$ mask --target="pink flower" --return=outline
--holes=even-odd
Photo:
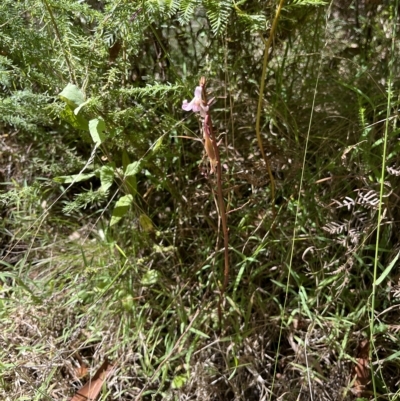
[[[203,101],[202,100],[202,88],[201,86],[197,86],[194,93],[194,97],[190,103],[186,100],[184,100],[182,105],[182,109],[188,111],[192,110],[194,112],[200,112],[201,117],[205,117],[207,113],[209,107],[204,105]]]

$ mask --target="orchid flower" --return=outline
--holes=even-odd
[[[201,86],[197,86],[194,93],[194,97],[190,103],[186,100],[184,100],[182,105],[182,109],[188,111],[192,110],[194,112],[200,112],[201,117],[205,117],[207,113],[209,107],[204,105],[202,98],[202,88]]]

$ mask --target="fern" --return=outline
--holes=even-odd
[[[12,79],[16,76],[16,72],[14,71],[13,70],[13,66],[11,60],[10,60],[6,57],[0,55],[0,86],[1,86],[3,90],[5,90],[9,88],[11,89],[12,83]]]
[[[286,8],[295,7],[314,6],[322,6],[327,4],[328,3],[322,0],[292,0],[287,3]]]
[[[187,24],[191,19],[194,13],[195,8],[200,4],[198,0],[181,0],[181,2],[179,12],[179,17],[178,19],[181,24]]]
[[[261,31],[265,29],[266,25],[266,17],[263,15],[250,15],[243,12],[239,10],[237,10],[237,14],[239,21],[240,22],[246,26],[250,31],[251,32]]]
[[[86,209],[90,205],[96,204],[97,206],[101,204],[107,200],[107,193],[99,190],[95,191],[91,189],[90,190],[82,192],[76,195],[73,201],[66,203],[63,208],[63,213],[67,214],[67,215],[82,209]]]
[[[179,9],[180,4],[180,0],[164,0],[166,9],[166,14],[167,12],[168,17],[170,17],[176,13]]]
[[[357,204],[364,206],[366,208],[373,209],[377,209],[377,208],[379,204],[379,195],[376,191],[372,190],[366,190],[363,189],[359,190],[355,190],[359,193],[356,199]]]
[[[333,202],[337,204],[337,208],[347,208],[349,211],[355,208],[356,204],[362,206],[368,209],[376,209],[379,203],[379,194],[375,190],[367,189],[357,189],[354,191],[358,194],[355,199],[347,196],[341,201],[335,200]]]
[[[326,224],[322,229],[332,235],[337,235],[342,234],[348,231],[348,227],[349,223],[348,221],[343,221],[345,222],[331,222]]]
[[[43,95],[37,95],[27,90],[23,91],[16,91],[9,97],[2,99],[0,97],[0,121],[1,121],[15,128],[24,130],[28,132],[39,132],[40,130],[39,126],[41,126],[45,123],[51,124],[51,120],[48,115],[45,108],[51,99],[49,96]]]
[[[214,35],[220,35],[225,29],[229,19],[231,11],[233,7],[232,0],[205,0],[203,3],[207,11],[207,15],[209,19],[212,31],[213,31]]]
[[[349,211],[356,205],[355,200],[349,197],[345,197],[342,201],[334,200],[334,204],[335,202],[337,204],[337,208],[342,208],[346,207]]]
[[[153,15],[159,14],[164,15],[170,17],[176,13],[179,9],[180,4],[180,0],[147,0],[145,3],[146,11]]]
[[[129,96],[135,96],[138,98],[142,98],[147,97],[155,99],[155,100],[163,98],[172,93],[181,92],[183,87],[180,85],[175,85],[167,84],[163,85],[160,84],[148,85],[142,88],[128,88],[117,91],[124,96],[128,97]]]

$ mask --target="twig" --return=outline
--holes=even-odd
[[[246,203],[239,207],[231,210],[226,213],[226,214],[230,214],[240,210],[244,208],[246,206],[252,201],[250,200],[246,202]]]

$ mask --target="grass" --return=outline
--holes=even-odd
[[[75,131],[58,117],[65,104],[53,98],[40,99],[49,112],[44,124],[37,126],[29,98],[14,96],[6,106],[16,114],[19,101],[28,112],[17,136],[17,120],[5,119],[1,134],[0,174],[4,181],[1,193],[0,252],[0,398],[8,401],[70,399],[107,358],[116,369],[101,391],[100,400],[308,400],[399,399],[399,273],[398,153],[396,43],[382,33],[395,37],[396,11],[359,9],[360,31],[368,22],[374,29],[370,44],[359,42],[350,13],[333,4],[330,9],[291,8],[291,21],[284,6],[277,28],[275,45],[263,72],[260,68],[264,40],[249,29],[239,29],[239,22],[227,25],[225,38],[202,37],[202,27],[174,25],[174,47],[164,43],[165,31],[152,23],[143,46],[130,25],[122,25],[128,10],[115,8],[109,17],[113,24],[121,23],[122,53],[106,68],[101,65],[101,49],[93,45],[92,62],[79,66],[71,51],[61,48],[57,56],[71,60],[65,74],[80,78],[84,69],[90,101],[84,117],[104,117],[109,135],[94,159],[88,131]],[[180,103],[198,79],[197,71],[210,75],[210,95],[217,99],[212,108],[213,127],[221,139],[222,192],[228,216],[230,272],[228,282],[224,283],[224,252],[221,248],[221,222],[217,212],[216,177],[208,173],[197,141],[181,141],[181,136],[201,136],[196,119],[180,115]],[[120,223],[110,226],[113,203],[129,192],[135,201]],[[128,77],[129,64],[152,65],[159,80],[142,81]],[[60,28],[59,43],[79,43],[79,37],[58,21],[59,9],[50,22]],[[94,175],[73,185],[52,178],[77,174],[83,168]],[[97,189],[106,183],[98,172],[105,166],[116,178],[103,194]],[[147,50],[140,61],[126,51],[128,43]],[[144,6],[134,20],[147,25],[153,11]],[[224,291],[222,328],[218,314],[221,287]],[[129,177],[125,171],[136,162],[141,166]],[[44,87],[55,87],[55,83],[42,77]],[[197,44],[185,52],[185,39]],[[258,91],[267,75],[263,96]],[[291,26],[293,21],[301,22],[299,31]],[[161,15],[173,24],[167,11]],[[368,358],[361,346],[368,344]],[[219,76],[221,64],[227,71]],[[16,36],[22,27],[15,24]]]

